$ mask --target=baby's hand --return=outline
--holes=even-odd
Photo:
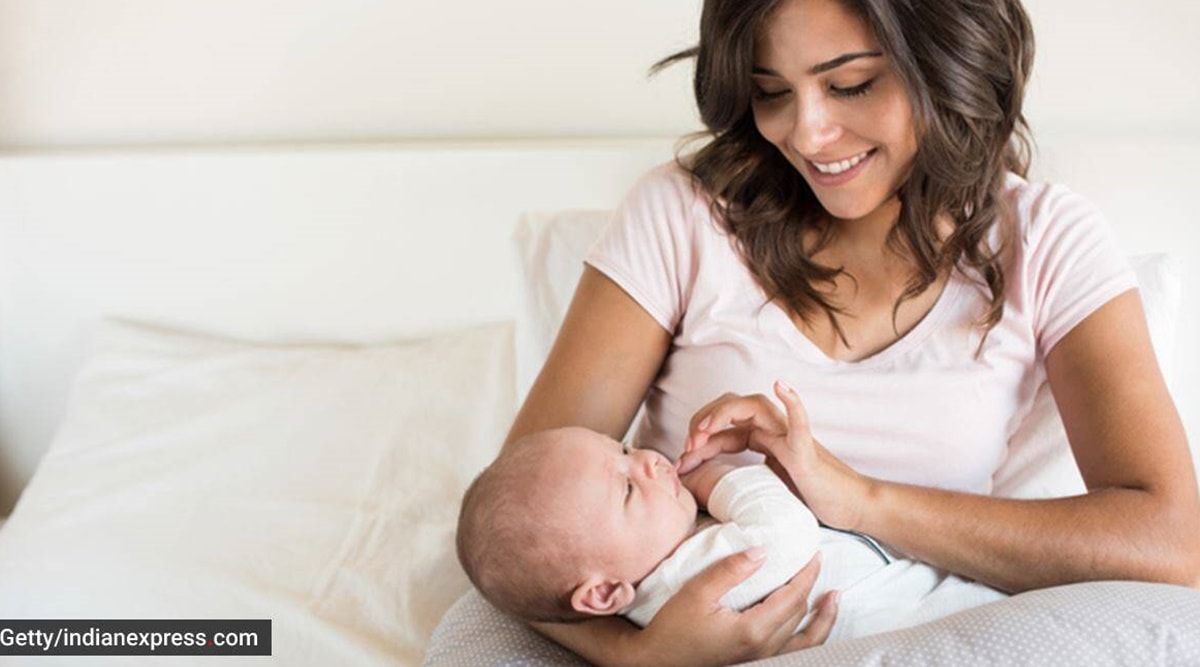
[[[688,473],[680,478],[683,484],[693,495],[700,506],[707,507],[712,491],[721,478],[738,467],[736,457],[721,455],[705,461]]]

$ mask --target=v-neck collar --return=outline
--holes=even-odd
[[[886,347],[867,357],[857,360],[841,360],[830,357],[817,344],[798,328],[784,308],[774,301],[768,303],[760,315],[766,328],[777,332],[793,351],[810,363],[832,368],[863,369],[885,364],[913,349],[934,332],[965,291],[965,278],[956,271],[951,272],[937,299],[927,312],[910,330]]]

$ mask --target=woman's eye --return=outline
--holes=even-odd
[[[843,88],[831,85],[830,90],[835,97],[848,98],[858,97],[867,94],[874,83],[875,79],[871,79],[863,83],[855,86]]]
[[[758,102],[768,102],[780,99],[788,93],[788,90],[772,91],[766,91],[756,86],[753,90],[752,95],[752,100]]]

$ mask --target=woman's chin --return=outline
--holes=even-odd
[[[888,214],[893,216],[898,215],[898,210],[890,210],[900,202],[894,197],[883,197],[877,192],[871,192],[855,196],[848,192],[830,196],[821,197],[818,190],[818,200],[822,207],[831,218],[842,221],[857,221],[866,219],[880,214],[882,209],[888,208]]]
[[[861,202],[829,202],[822,200],[821,204],[830,217],[836,220],[852,221],[861,219],[867,216],[878,207],[863,206]]]

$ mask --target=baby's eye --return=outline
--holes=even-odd
[[[633,492],[634,488],[631,480],[627,479],[626,482],[626,501],[630,498]]]
[[[622,453],[626,455],[630,454],[631,450],[631,445],[628,443],[622,443]]]

